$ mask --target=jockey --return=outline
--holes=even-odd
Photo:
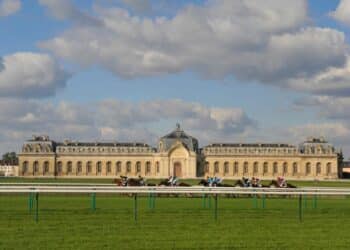
[[[173,176],[170,176],[168,180],[168,183],[171,185],[173,181]]]
[[[208,183],[208,187],[209,185],[211,187],[213,184],[213,178],[212,177],[208,177],[208,181],[207,179]]]
[[[178,180],[176,176],[173,176],[171,184],[172,186],[176,186]]]
[[[262,187],[261,180],[258,178],[256,178],[256,186],[258,187]]]
[[[145,179],[140,175],[138,176],[139,180],[139,185],[141,186],[145,186],[146,182],[145,184]]]
[[[128,177],[126,176],[121,176],[122,184],[122,186],[128,186]]]
[[[222,181],[222,179],[218,177],[216,177],[215,175],[214,180],[215,185],[217,185],[221,183]]]

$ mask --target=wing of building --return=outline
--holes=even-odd
[[[217,176],[235,179],[245,176],[250,177],[254,176],[264,179],[269,179],[284,176],[291,179],[335,179],[339,177],[340,155],[333,146],[321,138],[310,138],[298,146],[286,144],[258,143],[219,143],[211,144],[199,149],[198,140],[184,132],[178,124],[175,130],[159,139],[158,148],[154,148],[144,143],[135,142],[131,143],[113,142],[75,142],[71,141],[57,142],[50,140],[48,136],[35,136],[30,140],[26,141],[19,156],[19,175],[26,177],[65,177],[111,178],[123,175],[136,177],[140,175],[150,178],[166,178],[174,175],[183,178],[193,178],[209,176]]]

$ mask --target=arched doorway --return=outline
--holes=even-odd
[[[182,175],[181,163],[179,162],[175,162],[174,165],[174,176],[179,177],[183,176]]]

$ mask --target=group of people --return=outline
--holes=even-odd
[[[131,179],[133,178],[129,179],[129,177],[127,176],[120,176],[121,178],[121,186],[129,186],[129,182],[130,180],[134,181],[138,182],[138,185],[141,186],[145,186],[146,184],[146,180],[140,175],[139,174],[138,179]]]
[[[175,176],[170,176],[167,181],[170,187],[171,186],[176,186],[178,181],[178,178]]]
[[[244,187],[262,187],[262,184],[260,179],[256,177],[252,177],[251,181],[249,178],[242,177],[242,182]]]
[[[277,183],[278,187],[282,188],[286,188],[288,187],[287,182],[284,177],[278,177],[277,179]]]
[[[215,186],[219,185],[222,181],[222,178],[216,177],[217,176],[211,177],[208,176],[207,179],[208,186]]]

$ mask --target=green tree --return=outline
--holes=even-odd
[[[5,153],[2,157],[2,160],[3,164],[8,165],[17,165],[18,163],[18,158],[16,153],[14,152],[9,152]]]

